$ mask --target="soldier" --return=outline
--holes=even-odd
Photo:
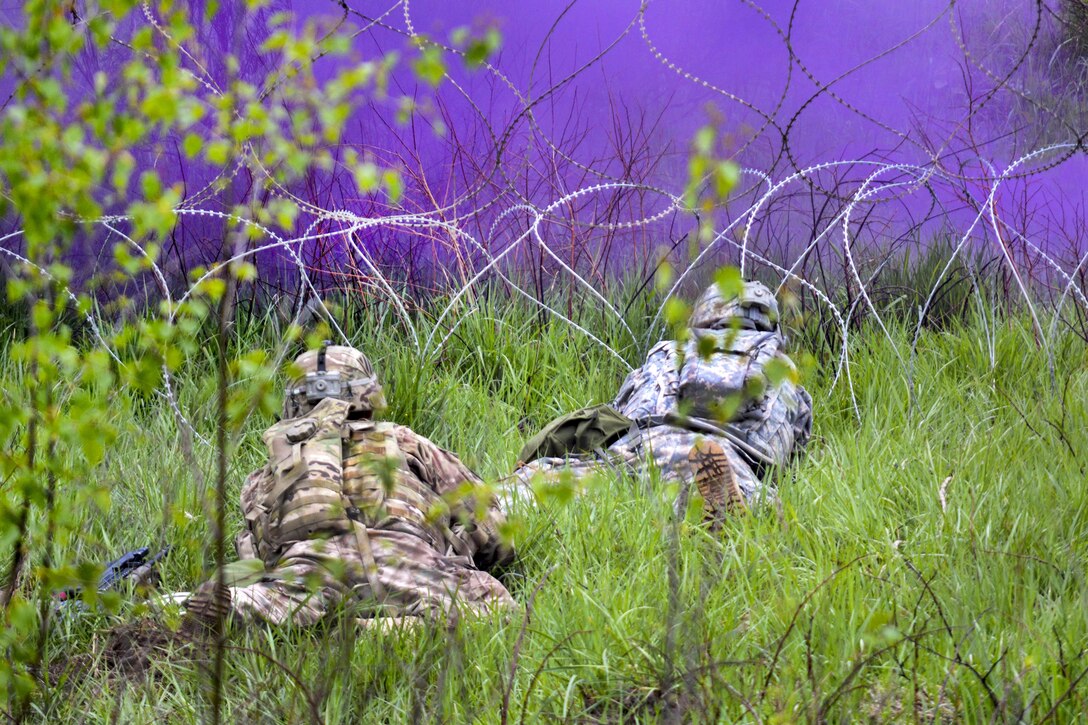
[[[514,475],[515,497],[523,497],[533,476],[568,470],[578,478],[599,469],[602,460],[637,474],[650,459],[666,480],[688,485],[694,481],[704,501],[708,518],[718,519],[727,512],[740,512],[775,495],[767,473],[783,465],[806,445],[810,435],[812,411],[809,393],[787,378],[772,386],[767,380],[768,364],[777,359],[778,373],[792,369],[778,324],[778,309],[773,294],[760,282],[746,282],[740,296],[725,297],[716,285],[707,289],[694,307],[689,324],[690,334],[685,342],[661,341],[649,351],[645,364],[628,375],[605,417],[593,408],[593,420],[581,426],[614,420],[616,411],[633,423],[627,432],[591,456],[560,457],[552,455],[520,464]]]
[[[216,608],[236,619],[311,625],[340,604],[352,602],[363,620],[381,615],[404,616],[451,614],[453,607],[479,613],[515,606],[512,597],[498,580],[482,570],[508,562],[514,553],[499,540],[499,528],[504,519],[494,500],[477,502],[470,490],[482,481],[453,455],[406,427],[373,420],[373,414],[386,404],[369,360],[355,348],[328,345],[303,354],[294,363],[303,374],[286,390],[283,419],[263,434],[269,457],[266,466],[248,476],[240,496],[246,527],[236,541],[239,557],[263,559],[265,572],[256,583],[217,590],[215,580],[203,584],[187,602],[187,622],[199,629],[214,619]]]

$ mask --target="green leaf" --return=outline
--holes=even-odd
[[[672,283],[675,276],[673,266],[667,260],[663,260],[658,267],[655,273],[655,286],[658,292],[666,292]]]
[[[268,210],[278,225],[286,229],[293,228],[298,215],[299,209],[297,204],[293,200],[282,198],[274,198],[268,205]]]
[[[390,201],[395,204],[400,200],[403,194],[404,188],[403,179],[397,170],[389,169],[382,173],[382,179],[387,191]]]
[[[224,576],[229,586],[243,586],[257,582],[267,574],[264,562],[259,559],[244,559],[229,563],[224,566]]]
[[[698,338],[696,346],[698,355],[700,359],[705,360],[709,359],[716,351],[717,347],[716,339],[710,335],[704,335]]]
[[[726,199],[739,182],[740,172],[739,167],[733,161],[720,161],[715,166],[713,178],[716,194],[721,199]]]
[[[505,545],[512,548],[516,547],[516,543],[522,539],[526,533],[526,525],[522,519],[511,517],[500,524],[498,532],[500,541]]]
[[[465,26],[459,26],[451,31],[449,35],[450,41],[453,46],[462,46],[469,37],[469,28]]]
[[[766,389],[766,383],[764,379],[758,376],[754,376],[746,379],[744,386],[744,392],[748,399],[757,400],[762,398]]]
[[[257,279],[258,273],[256,266],[248,262],[239,262],[235,268],[235,274],[237,279],[241,282],[248,282]]]
[[[44,301],[39,301],[32,307],[32,320],[38,331],[48,330],[52,324],[54,318],[52,311]]]
[[[222,277],[213,277],[204,281],[201,286],[201,290],[213,303],[219,301],[226,290],[227,283]]]
[[[484,37],[472,40],[464,51],[465,64],[468,68],[474,69],[484,64],[498,49],[501,44],[501,36],[497,30],[492,28],[488,30]]]
[[[743,400],[743,395],[736,393],[732,393],[717,400],[711,407],[711,411],[714,419],[720,423],[726,423],[732,421]]]
[[[183,149],[187,157],[192,158],[198,154],[203,146],[203,141],[201,137],[194,133],[190,133],[185,138],[183,144]]]
[[[763,369],[764,374],[772,386],[776,387],[786,380],[796,384],[799,382],[799,375],[793,365],[786,359],[782,357],[777,357],[767,362]]]
[[[724,298],[729,299],[736,298],[743,294],[744,290],[744,281],[739,268],[732,266],[724,266],[715,271],[714,280],[719,292]]]
[[[222,139],[218,139],[205,146],[205,157],[211,163],[219,165],[223,165],[227,163],[231,148],[231,144],[227,141]]]
[[[686,302],[676,297],[671,297],[665,304],[664,317],[667,324],[671,327],[675,327],[683,325],[690,315],[690,308]]]
[[[115,191],[119,194],[124,194],[127,189],[132,172],[135,166],[135,159],[132,154],[127,151],[123,151],[115,158],[112,179],[112,183]]]
[[[145,199],[150,200],[159,198],[162,194],[162,185],[157,173],[153,171],[146,171],[141,175],[140,182],[143,195]]]
[[[360,192],[369,193],[377,189],[380,183],[380,173],[379,169],[374,163],[367,161],[359,164],[354,167],[354,174],[356,183]]]
[[[697,131],[693,142],[696,153],[705,156],[711,154],[717,133],[714,127],[708,125],[701,128]]]
[[[103,460],[105,452],[105,447],[103,439],[100,436],[93,434],[81,436],[81,448],[85,459],[90,466],[96,466]]]
[[[443,79],[446,73],[446,67],[441,49],[433,46],[428,46],[422,50],[419,56],[413,61],[412,66],[417,77],[433,87],[437,87]]]

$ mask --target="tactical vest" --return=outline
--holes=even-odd
[[[695,337],[685,348],[685,357],[678,376],[678,396],[680,403],[686,407],[688,415],[714,420],[720,416],[721,402],[733,398],[740,405],[732,420],[742,417],[746,411],[758,406],[763,398],[765,383],[763,370],[767,362],[775,357],[781,346],[781,338],[777,333],[741,330],[700,330],[692,330]],[[709,356],[701,356],[698,348],[707,346],[707,337],[712,343],[712,350]],[[760,383],[753,387],[754,380]]]
[[[371,526],[390,513],[389,504],[405,497],[398,483],[404,459],[390,424],[364,420],[347,420],[350,403],[327,397],[306,416],[282,421],[262,434],[269,453],[269,473],[257,497],[257,511],[246,513],[261,556],[271,564],[285,547],[295,542],[358,531],[360,527]],[[413,514],[402,506],[397,508],[397,514]],[[422,520],[422,513],[412,518]]]
[[[433,474],[427,463],[408,457],[399,449],[391,425],[366,421],[348,422],[349,437],[345,444],[344,485],[346,494],[360,508],[369,527],[408,534],[421,539],[435,550],[444,551],[450,546],[458,553],[465,553],[463,539],[449,528],[448,504],[431,486],[430,479]]]
[[[260,507],[265,513],[264,540],[259,542],[264,549],[277,550],[283,546],[321,534],[332,535],[348,532],[351,528],[343,498],[341,430],[347,418],[349,403],[328,397],[319,403],[306,417],[287,419],[269,428],[263,436],[269,455],[270,475],[259,497]]]
[[[625,380],[614,402],[615,408],[643,429],[665,424],[724,437],[757,468],[787,463],[794,450],[807,442],[811,428],[811,397],[801,388],[787,379],[772,389],[765,377],[766,363],[777,357],[787,360],[782,353],[784,340],[780,333],[748,330],[691,328],[693,338],[681,346],[672,341],[662,341],[651,349],[643,366],[631,372]],[[731,399],[739,404],[728,420],[722,420],[723,402]]]
[[[272,566],[286,547],[295,542],[353,532],[365,539],[367,527],[412,534],[440,552],[451,546],[457,553],[465,553],[465,542],[450,530],[448,516],[433,515],[436,506],[443,507],[442,497],[429,486],[427,471],[414,467],[399,447],[392,423],[347,419],[349,403],[331,398],[323,400],[305,417],[285,420],[268,429],[263,437],[269,452],[269,465],[253,505],[244,512],[260,557]],[[369,546],[360,538],[361,551]]]

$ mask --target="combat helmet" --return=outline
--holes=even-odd
[[[348,401],[351,405],[349,414],[353,418],[368,418],[386,406],[384,395],[369,359],[357,349],[346,346],[334,346],[326,342],[320,349],[307,351],[295,359],[294,364],[302,373],[290,383],[285,392],[283,415],[284,419],[298,417],[308,413],[324,398],[333,397]]]
[[[712,285],[705,291],[696,304],[691,316],[689,327],[700,329],[723,329],[737,326],[741,329],[772,332],[778,329],[778,305],[773,293],[762,283],[755,281],[744,282],[744,290],[739,296],[725,297],[717,285]]]

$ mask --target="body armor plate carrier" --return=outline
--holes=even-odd
[[[256,527],[258,549],[267,563],[278,558],[289,545],[295,542],[350,533],[354,536],[374,592],[380,598],[382,590],[375,577],[377,566],[370,544],[366,527],[375,525],[389,512],[390,494],[399,493],[397,472],[403,460],[390,424],[364,420],[347,420],[350,402],[326,397],[305,417],[285,420],[269,428],[263,437],[269,451],[271,475],[260,498],[262,525]]]

